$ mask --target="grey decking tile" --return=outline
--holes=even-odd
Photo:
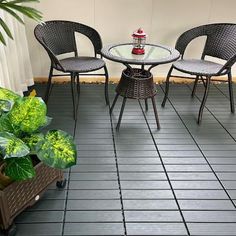
[[[113,157],[114,155],[114,151],[97,151],[91,150],[87,150],[85,151],[79,151],[81,157],[99,157],[97,158],[104,157]]]
[[[166,176],[143,115],[136,101],[128,100],[119,133],[114,129],[115,146],[113,146],[113,140],[108,107],[104,103],[103,85],[81,85],[81,92],[77,124],[75,135],[78,151],[78,166],[74,167],[68,177],[69,181],[68,200],[66,216],[65,235],[124,235],[124,230],[114,148],[116,146],[122,197],[125,211],[126,224],[128,235],[183,235],[187,233],[181,218]],[[226,187],[229,195],[236,201],[235,183],[236,179],[235,158],[236,143],[234,139],[227,133],[225,129],[236,139],[236,128],[235,115],[231,115],[228,108],[229,102],[217,89],[212,86],[201,126],[196,125],[196,118],[200,103],[197,98],[191,99],[189,95],[191,92],[188,86],[180,85],[171,85],[170,98],[175,110],[169,102],[163,110],[160,105],[163,94],[161,88],[157,85],[158,93],[156,100],[162,129],[157,131],[152,106],[146,114],[153,136],[164,162],[176,196],[186,218],[191,235],[235,235],[235,209],[209,167],[199,148],[199,146],[218,176]],[[44,195],[43,200],[23,214],[22,220],[30,224],[19,224],[24,230],[19,232],[25,236],[26,229],[30,229],[33,235],[61,235],[62,224],[44,223],[45,221],[52,222],[54,212],[59,213],[55,217],[55,222],[61,222],[61,214],[64,209],[67,190],[57,191],[54,183]],[[72,133],[75,126],[72,116],[72,108],[70,90],[69,85],[56,85],[49,101],[49,112],[54,118],[51,128],[61,128]],[[112,116],[114,126],[116,125],[121,103],[120,98]],[[110,99],[114,96],[115,85],[110,85]],[[227,86],[216,85],[224,92],[228,95]],[[202,95],[203,86],[199,84],[197,92]],[[44,86],[39,85],[40,91],[44,90]],[[66,98],[61,96],[62,88]],[[216,116],[218,120],[213,117],[210,111]],[[54,232],[52,228],[59,226]],[[223,225],[220,221],[229,223]]]
[[[183,212],[186,222],[211,222],[209,223],[217,222],[221,223],[225,222],[232,223],[236,223],[236,211],[185,211]]]
[[[64,212],[65,211],[35,211],[31,212],[24,212],[19,215],[16,219],[15,222],[18,223],[56,223],[63,222]]]
[[[230,158],[222,157],[215,157],[217,158],[212,157],[208,157],[208,159],[209,163],[214,164],[221,164],[221,165],[225,164],[232,165],[230,164],[236,165],[236,158],[234,157],[228,157]]]
[[[180,236],[187,235],[187,233],[183,223],[127,223],[126,228],[127,226],[127,235],[162,235],[160,236],[169,235],[178,235]]]
[[[149,181],[156,180],[167,180],[166,176],[164,172],[146,172],[145,173],[139,172],[121,172],[120,175],[120,179],[123,180],[151,180]]]
[[[118,182],[116,181],[70,181],[69,188],[72,189],[118,189]]]
[[[220,180],[236,180],[236,172],[217,172],[217,176],[218,176]]]
[[[236,189],[236,180],[234,181],[222,181],[223,184],[226,189]]]
[[[219,171],[226,172],[236,172],[236,164],[233,164],[229,165],[211,165],[215,172],[221,172]]]
[[[177,211],[125,211],[125,216],[126,222],[167,222],[182,222],[182,218],[179,212]]]
[[[96,165],[100,165],[115,164],[115,159],[113,158],[95,158],[89,157],[91,158],[79,158],[78,163],[80,165],[93,165],[91,164]]]
[[[68,199],[119,199],[120,197],[118,188],[117,190],[69,190],[68,193]]]
[[[84,180],[102,180],[100,181],[107,180],[117,180],[117,174],[116,172],[106,173],[99,173],[101,172],[93,173],[85,173],[82,172],[78,173],[71,173],[70,178],[71,180],[75,180],[79,181]]]
[[[124,189],[170,189],[169,183],[166,181],[121,181],[121,188]]]
[[[122,190],[122,193],[123,199],[173,199],[174,197],[171,190],[147,190],[141,189],[143,190]]]
[[[216,176],[211,172],[203,173],[205,172],[196,173],[192,172],[186,173],[180,172],[174,173],[176,172],[169,172],[168,175],[171,180],[217,180]]]
[[[122,212],[120,211],[67,211],[65,221],[68,222],[79,222],[77,223],[84,222],[121,222],[123,221]]]
[[[154,144],[153,146],[152,142],[150,142],[149,145],[145,145],[139,144],[141,145],[129,144],[123,144],[121,145],[117,144],[116,146],[116,150],[120,151],[124,150],[125,152],[125,150],[132,151],[136,151],[140,150],[141,151],[145,150],[150,151],[154,150],[154,151],[156,150]]]
[[[192,164],[190,165],[199,164],[207,164],[206,160],[202,157],[187,157],[183,158],[179,157],[178,158],[174,157],[170,157],[168,158],[163,158],[164,163],[167,164]]]
[[[231,157],[235,157],[235,151],[229,151],[225,150],[227,151],[204,151],[204,154],[208,157],[215,157],[220,156]]]
[[[189,156],[191,157],[192,155],[192,157],[201,155],[201,152],[199,151],[188,151],[182,150],[184,151],[160,151],[161,156],[166,157],[183,156],[181,157]]]
[[[235,209],[232,203],[228,200],[179,200],[179,203],[182,210],[235,210]]]
[[[86,165],[81,164],[74,166],[71,168],[72,172],[116,172],[116,166],[114,165]]]
[[[236,198],[236,190],[230,190],[226,191],[228,192],[231,198],[235,200]]]
[[[113,235],[120,236],[124,235],[124,232],[123,223],[65,223],[64,234],[65,235],[83,235],[83,236],[87,235],[91,235],[95,236],[100,235],[107,235],[111,236]]]
[[[63,224],[61,223],[43,223],[39,224],[17,224],[17,236],[24,236],[28,235],[33,236],[49,236],[47,235],[54,236],[58,236],[62,234],[62,228]]]
[[[191,234],[194,235],[210,235],[214,236],[221,235],[219,236],[225,235],[229,236],[232,235],[236,235],[235,233],[236,231],[236,224],[234,223],[189,223],[187,224]]]
[[[186,180],[188,181],[172,181],[172,185],[174,189],[223,189],[218,181],[190,181]]]
[[[108,145],[107,144],[105,145],[106,144],[100,145],[95,145],[97,144],[93,145],[93,150],[99,151],[103,150],[106,151],[104,150],[108,151],[113,150],[113,146],[112,144]],[[84,143],[83,145],[79,143],[78,142],[77,146],[80,151],[85,151],[90,149],[91,148],[91,144],[85,145]]]
[[[175,193],[178,199],[223,199],[228,200],[228,197],[224,190],[213,190],[205,189],[207,190],[200,189],[202,190],[175,190]]]
[[[173,172],[178,171],[182,172],[181,171],[189,172],[198,171],[207,172],[211,171],[210,167],[207,165],[202,165],[186,164],[181,164],[179,165],[166,165],[166,169],[169,173],[171,171]]]
[[[120,200],[68,200],[67,203],[67,210],[120,210],[121,208]]]
[[[51,200],[56,199],[61,200],[66,199],[66,197],[67,191],[65,190],[60,190],[57,189],[53,190],[48,190],[44,193],[43,198],[44,199],[53,199]]]
[[[162,165],[158,164],[160,165],[146,165],[148,164],[138,165],[133,164],[131,165],[125,165],[121,164],[123,165],[119,165],[119,171],[122,172],[156,172],[154,171],[158,172],[163,171],[163,169]]]
[[[119,158],[118,161],[119,164],[144,164],[148,165],[146,164],[152,165],[161,164],[160,159],[156,157],[152,158],[143,157],[139,158],[127,158],[123,157],[125,158]]]
[[[124,200],[123,202],[125,211],[126,210],[165,210],[177,210],[177,206],[175,201],[173,200],[163,200],[159,199],[157,200]]]
[[[117,156],[120,157],[128,157],[126,156],[133,157],[144,157],[142,156],[151,157],[156,157],[157,155],[157,151],[117,151]]]
[[[30,208],[27,209],[27,211],[33,211],[38,210],[36,211],[43,210],[64,210],[65,206],[65,200],[58,200],[52,199],[54,200],[42,200],[38,201],[35,205]]]

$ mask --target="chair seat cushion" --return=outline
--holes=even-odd
[[[213,62],[205,60],[200,60],[194,59],[184,60],[185,59],[177,61],[172,65],[176,68],[176,69],[189,74],[196,75],[220,75],[218,74],[219,70],[223,67],[223,65]],[[220,74],[224,74],[225,71],[224,71]]]
[[[93,57],[69,57],[71,58],[67,58],[60,60],[60,62],[66,72],[79,72],[79,73],[83,72],[87,72],[97,70],[105,66],[105,62],[101,59]]]

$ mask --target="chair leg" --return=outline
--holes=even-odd
[[[202,102],[201,103],[201,104],[198,117],[198,124],[201,124],[203,112],[205,106],[209,91],[210,83],[210,81],[211,77],[206,77],[205,90]]]
[[[156,107],[155,98],[156,97],[153,97],[151,98],[154,112],[157,126],[157,129],[160,129],[160,124],[157,111]]]
[[[124,109],[127,98],[125,97],[124,96],[121,109],[118,121],[116,128],[118,130],[119,130],[121,121],[122,119]]]
[[[112,104],[110,111],[111,114],[113,110],[118,98],[119,94],[117,93]]]
[[[169,89],[169,82],[171,75],[172,69],[173,71],[173,66],[172,66],[169,71],[167,75],[166,81],[165,94],[162,104],[162,107],[165,107],[166,102],[168,97]]]
[[[148,109],[148,99],[145,99],[145,110],[147,113]]]
[[[191,96],[193,98],[195,96],[197,85],[199,80],[199,76],[196,76],[196,77],[193,88]]]
[[[74,87],[75,89],[75,77],[74,73],[71,73],[71,90],[72,96],[73,110],[73,116],[75,121],[77,117],[76,115],[76,111],[75,98]]]
[[[80,90],[80,80],[79,73],[77,73],[76,76],[76,85],[77,93],[76,108],[76,114],[77,114],[79,102]]]
[[[109,99],[108,88],[108,84],[109,78],[108,71],[106,65],[104,66],[105,76],[105,96],[106,104],[109,105]]]
[[[44,98],[45,103],[47,104],[48,102],[51,88],[51,84],[53,73],[53,68],[51,65],[48,78],[47,86]]]
[[[77,91],[79,97],[80,94],[80,78],[78,73],[77,72],[76,77]]]
[[[230,99],[231,113],[235,113],[234,98],[233,93],[232,78],[231,70],[228,74],[228,81],[229,91]]]

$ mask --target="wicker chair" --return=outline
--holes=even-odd
[[[53,76],[61,76],[53,74],[53,70],[61,71],[67,74],[62,74],[63,76],[68,74],[71,78],[71,87],[73,104],[74,118],[76,119],[78,100],[76,105],[75,94],[76,88],[78,96],[80,91],[79,78],[80,75],[105,76],[105,94],[106,104],[109,105],[108,88],[108,72],[105,63],[102,58],[98,58],[102,47],[102,41],[100,36],[98,32],[94,29],[86,25],[74,22],[66,21],[48,21],[43,24],[40,24],[35,27],[34,33],[36,38],[39,42],[45,49],[50,57],[51,63],[48,80],[47,87],[44,100],[47,104],[51,90],[51,82]],[[94,48],[94,57],[89,57],[79,56],[77,51],[75,35],[76,32],[80,33],[88,37],[92,43]],[[74,53],[74,57],[69,57],[60,60],[57,56],[61,55],[67,53]],[[87,74],[87,72],[95,71],[100,69],[103,68],[105,73],[103,74]]]
[[[235,112],[234,103],[232,83],[232,79],[231,68],[236,60],[236,24],[219,23],[221,24],[213,24],[203,25],[189,30],[183,33],[177,40],[175,48],[179,51],[181,55],[181,59],[173,64],[170,69],[167,76],[166,81],[165,97],[162,103],[162,107],[164,107],[168,97],[169,87],[169,83],[170,77],[181,77],[179,76],[172,75],[172,71],[175,69],[184,73],[186,73],[195,76],[193,77],[187,77],[195,80],[194,85],[192,92],[192,97],[194,97],[197,86],[198,81],[201,80],[205,86],[205,90],[203,98],[201,104],[198,117],[198,124],[201,124],[202,116],[209,90],[211,80],[217,80],[212,78],[212,76],[217,76],[228,75],[228,81],[230,98],[231,112],[233,113]],[[206,41],[202,56],[200,60],[196,59],[185,59],[183,58],[185,50],[189,43],[194,39],[201,36],[206,36]],[[209,56],[225,60],[225,63],[223,64],[216,63],[205,59],[205,56]]]

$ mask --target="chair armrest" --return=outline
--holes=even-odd
[[[219,72],[218,71],[219,74],[223,72],[224,71],[229,71],[234,64],[235,64],[236,60],[236,55],[233,56],[227,61]]]

